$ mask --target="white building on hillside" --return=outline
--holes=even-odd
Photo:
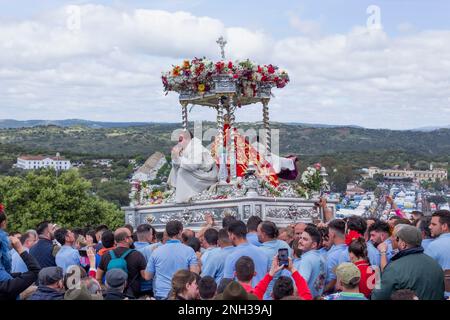
[[[55,156],[45,156],[39,155],[37,156],[23,155],[17,158],[17,162],[15,166],[22,169],[27,170],[39,169],[44,168],[53,168],[56,170],[69,170],[71,167],[71,162],[63,157],[61,157],[58,152]]]
[[[399,179],[403,179],[408,178],[418,182],[432,180],[432,181],[441,180],[447,180],[447,170],[445,169],[433,168],[431,165],[430,168],[431,170],[424,171],[426,170],[411,170],[389,169],[380,169],[376,167],[370,167],[368,170],[368,175],[371,179],[375,174],[379,174],[383,175],[385,179],[393,179],[391,180]]]
[[[144,164],[133,174],[132,181],[150,181],[155,179],[159,170],[160,170],[163,165],[167,163],[165,156],[161,152],[156,152],[148,158]]]

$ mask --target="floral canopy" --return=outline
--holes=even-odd
[[[259,87],[264,86],[283,88],[289,81],[289,77],[286,71],[280,69],[272,64],[266,65],[259,65],[249,60],[239,61],[219,61],[215,63],[205,58],[194,58],[192,61],[186,60],[180,65],[173,66],[172,70],[162,73],[162,80],[165,92],[173,91],[182,93],[187,91],[202,95],[210,92],[214,90],[214,78],[218,76],[227,77],[236,83],[238,93],[244,96],[255,96]]]

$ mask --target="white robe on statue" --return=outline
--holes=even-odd
[[[204,147],[199,139],[193,138],[179,156],[172,157],[172,168],[168,180],[169,185],[175,188],[175,197],[176,203],[186,203],[194,196],[200,193],[217,182],[217,177],[218,175],[215,161],[208,150]]]
[[[270,163],[277,175],[278,174],[282,171],[280,170],[286,169],[291,171],[295,170],[295,164],[293,160],[288,158],[281,157],[275,154],[271,153],[269,153],[264,145],[258,142],[254,142],[252,145],[259,153],[259,154],[263,156],[266,161]]]

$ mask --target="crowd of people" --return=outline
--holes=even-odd
[[[135,229],[129,224],[112,231],[105,224],[92,229],[67,229],[47,221],[24,233],[8,232],[6,210],[0,213],[0,300],[117,300],[132,299],[155,300],[311,300],[449,300],[450,238],[450,212],[445,210],[436,211],[429,217],[425,217],[419,212],[415,212],[411,220],[394,216],[387,221],[356,216],[315,223],[298,223],[280,228],[274,223],[252,215],[245,223],[230,215],[217,222],[210,215],[201,230],[184,229],[182,222],[174,220],[167,223],[164,231],[157,232],[151,224],[141,224]],[[286,261],[279,253],[287,252]]]

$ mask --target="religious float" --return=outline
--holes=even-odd
[[[143,223],[149,223],[161,231],[169,220],[180,220],[186,228],[197,230],[204,224],[206,214],[212,215],[217,222],[227,215],[233,215],[245,221],[252,215],[260,216],[264,220],[270,220],[281,226],[297,222],[312,222],[317,219],[323,219],[323,212],[315,204],[328,188],[326,169],[318,164],[308,168],[302,173],[299,182],[280,182],[281,178],[293,180],[297,177],[296,157],[283,158],[272,152],[271,145],[272,139],[269,118],[269,103],[272,96],[271,88],[283,88],[289,81],[288,73],[273,65],[258,65],[249,60],[239,61],[226,61],[224,51],[226,42],[221,36],[217,42],[220,46],[222,59],[215,63],[205,58],[186,60],[161,76],[165,92],[176,92],[179,96],[182,118],[182,131],[188,132],[188,105],[194,105],[212,108],[217,112],[217,133],[209,151],[211,158],[215,160],[216,181],[185,201],[177,201],[176,193],[182,191],[175,188],[164,191],[156,190],[144,185],[133,185],[130,206],[124,207],[126,223],[136,226]],[[253,143],[246,134],[236,128],[235,117],[235,110],[247,105],[261,103],[262,107],[263,128]],[[328,201],[328,207],[334,214],[336,201]],[[190,182],[177,187],[190,188]]]

